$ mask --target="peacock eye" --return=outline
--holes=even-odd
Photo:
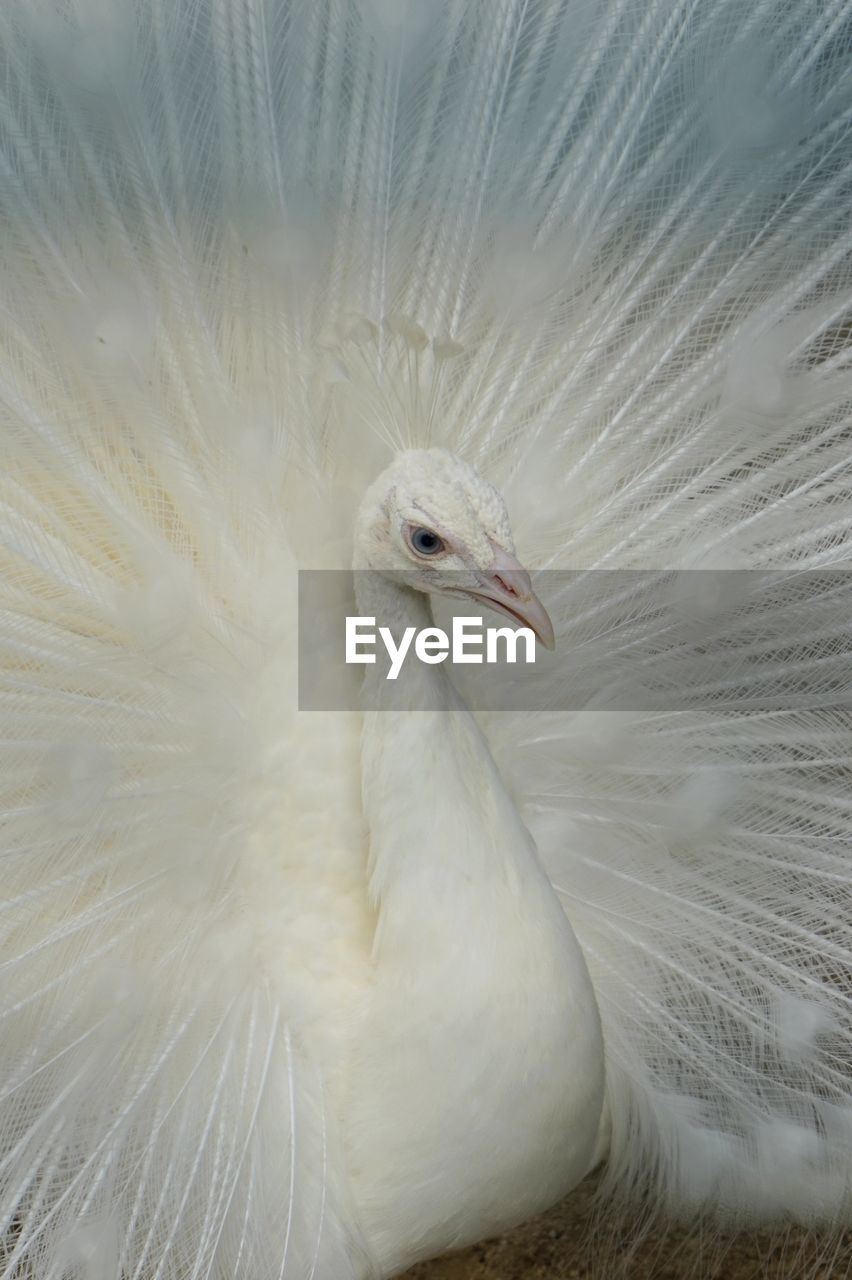
[[[412,548],[417,554],[425,556],[434,556],[444,551],[444,542],[437,534],[425,527],[416,527],[409,530],[409,541]]]

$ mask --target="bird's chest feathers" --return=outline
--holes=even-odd
[[[377,909],[371,1006],[352,1054],[351,1093],[346,1111],[350,1174],[369,1240],[388,1268],[498,1228],[520,1211],[542,1208],[588,1169],[601,1105],[603,1062],[598,1013],[582,953],[474,724],[467,716],[442,724],[422,713],[372,734],[369,721],[363,742],[366,815],[370,842],[370,892]],[[396,1256],[380,1224],[405,1222],[412,1253]],[[440,1228],[437,1236],[417,1241],[425,1197]],[[467,1198],[465,1214],[457,1216],[462,1191]]]

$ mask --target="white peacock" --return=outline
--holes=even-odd
[[[0,1251],[10,1280],[367,1280],[506,1227],[546,1206],[602,1164],[602,1195],[636,1196],[668,1215],[837,1230],[852,1211],[852,902],[848,629],[852,398],[852,109],[848,0],[534,0],[8,0],[0,9],[0,809]],[[393,628],[426,626],[459,598],[529,624],[558,654],[541,662],[545,703],[483,711],[442,665],[405,667],[406,711],[367,667],[360,710],[300,711],[297,641],[324,643],[298,615],[297,569],[353,568],[359,609]],[[681,569],[667,613],[630,574]],[[609,673],[599,698],[569,702],[566,679]],[[628,706],[615,695],[637,666],[656,703]],[[571,569],[542,600],[525,573]],[[765,573],[760,591],[728,571]]]

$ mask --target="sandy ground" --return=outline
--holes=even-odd
[[[591,1189],[585,1185],[554,1210],[504,1236],[449,1257],[418,1266],[408,1272],[404,1280],[690,1280],[701,1276],[701,1280],[850,1280],[852,1276],[852,1235],[832,1244],[816,1241],[791,1228],[782,1240],[757,1233],[714,1242],[716,1246],[688,1231],[650,1232],[640,1246],[627,1244],[627,1234],[613,1235],[612,1229],[601,1234],[590,1217]]]

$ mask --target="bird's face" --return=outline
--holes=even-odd
[[[554,632],[548,614],[532,590],[529,576],[516,558],[508,516],[501,495],[471,467],[444,449],[412,450],[401,453],[369,489],[360,510],[358,522],[359,566],[388,574],[414,589],[432,594],[466,598],[509,616],[514,622],[531,628],[545,647],[554,648]]]

